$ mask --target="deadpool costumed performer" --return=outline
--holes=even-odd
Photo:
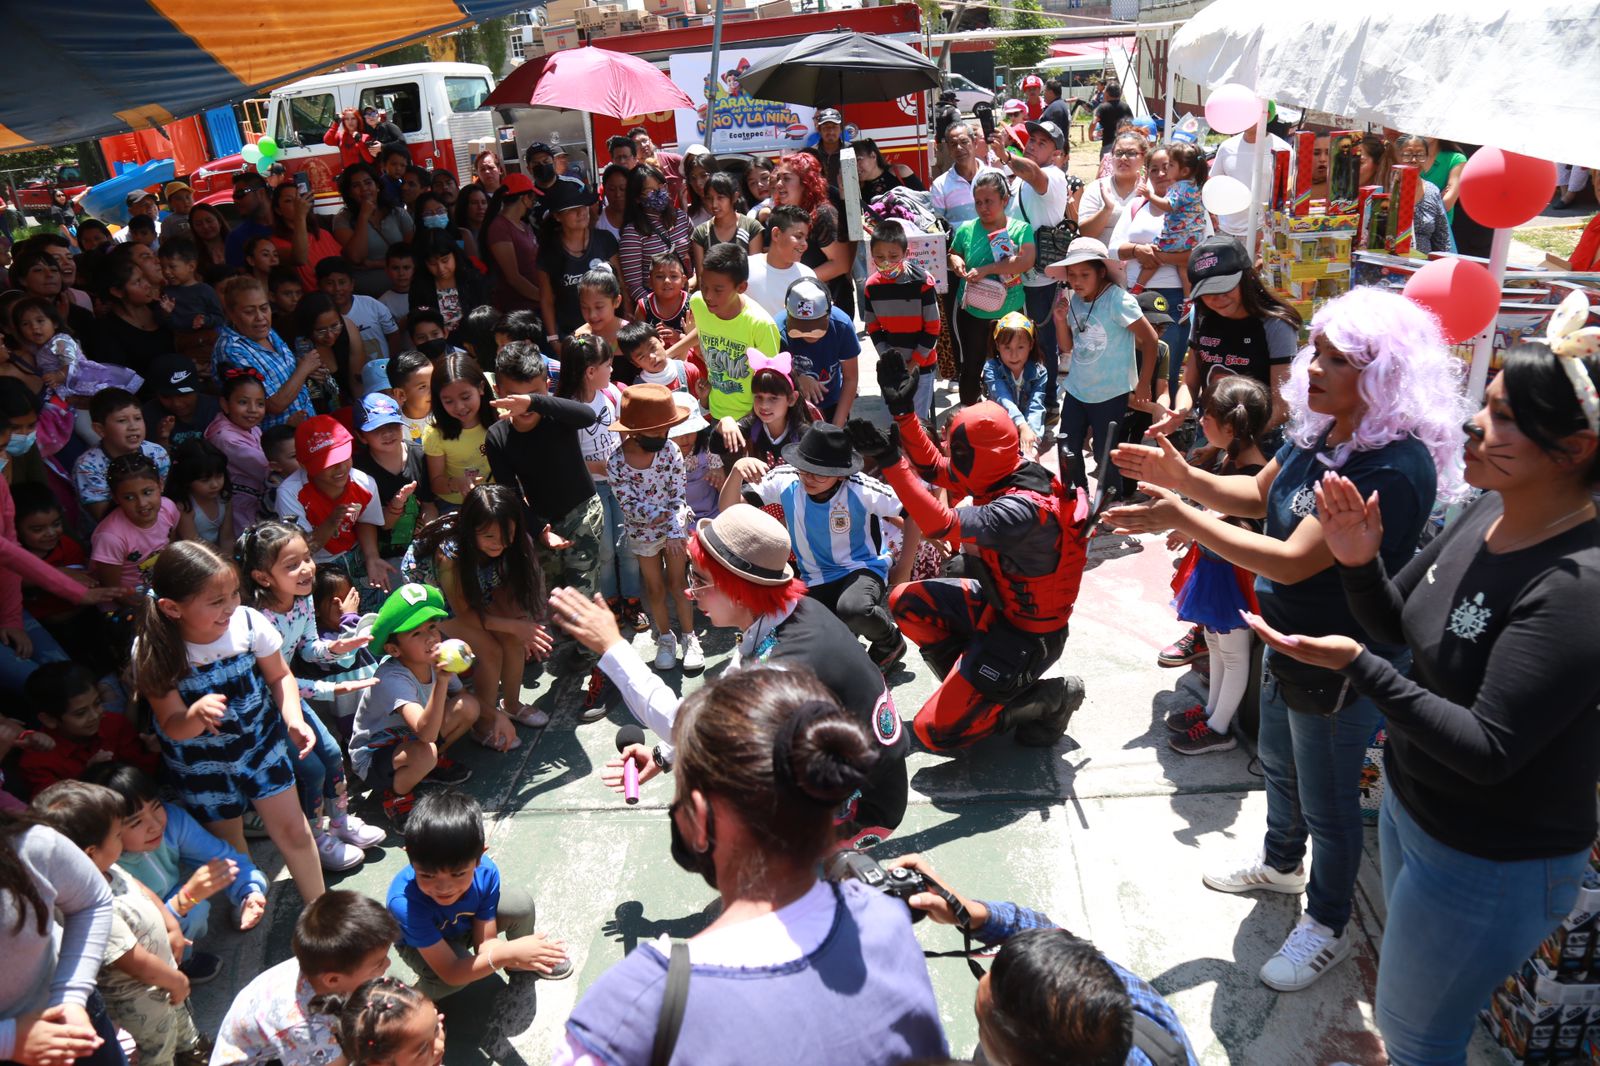
[[[928,437],[914,411],[916,376],[900,359],[886,358],[878,362],[879,387],[895,423],[886,434],[867,419],[852,419],[847,425],[858,451],[878,459],[881,477],[894,488],[907,512],[927,537],[943,540],[953,549],[976,548],[980,579],[937,578],[897,586],[889,598],[894,619],[944,681],[914,719],[915,734],[932,750],[964,746],[996,732],[1014,729],[1018,743],[1047,748],[1061,737],[1085,693],[1078,677],[1040,679],[1061,654],[1084,566],[1088,503],[1081,493],[1070,496],[1045,466],[1021,458],[1016,428],[1004,409],[991,401],[969,406],[951,419],[948,459]],[[921,481],[950,490],[957,502],[971,496],[971,505],[951,508],[936,500]]]

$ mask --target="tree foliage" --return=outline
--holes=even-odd
[[[1031,68],[1048,56],[1050,40],[1049,36],[998,38],[994,45],[995,64],[1015,71]],[[1058,22],[1045,16],[1038,0],[1009,0],[1006,6],[1013,8],[999,23],[999,29],[1039,29],[1055,27]]]
[[[509,43],[508,21],[504,17],[488,20],[460,31],[456,36],[457,54],[458,61],[466,63],[480,63],[489,67],[497,79],[502,74],[507,62]]]

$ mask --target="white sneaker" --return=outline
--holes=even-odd
[[[659,636],[657,642],[657,648],[653,664],[656,670],[668,670],[673,668],[677,661],[677,647],[675,635],[669,630]]]
[[[1349,936],[1334,936],[1329,928],[1318,923],[1308,915],[1303,915],[1277,953],[1264,964],[1260,972],[1261,981],[1275,990],[1286,992],[1298,991],[1312,984],[1329,969],[1349,955],[1353,946]]]
[[[348,870],[360,865],[365,861],[365,855],[362,849],[339,839],[327,832],[319,830],[316,834],[316,843],[322,867],[327,871],[336,872]]]
[[[705,665],[705,658],[696,632],[690,632],[684,636],[682,667],[685,673],[693,673],[703,670]]]
[[[328,834],[346,843],[361,849],[372,847],[383,841],[387,835],[386,831],[366,823],[354,814],[347,813],[342,819],[330,819]]]
[[[1258,854],[1250,863],[1224,872],[1204,873],[1202,879],[1206,886],[1218,891],[1233,893],[1265,891],[1297,895],[1305,890],[1308,880],[1303,863],[1290,873],[1281,872],[1267,865],[1262,854]]]

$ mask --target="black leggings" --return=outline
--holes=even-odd
[[[964,308],[958,308],[955,321],[955,331],[959,349],[959,393],[962,406],[974,404],[983,399],[982,380],[983,368],[988,357],[995,320],[979,318]]]

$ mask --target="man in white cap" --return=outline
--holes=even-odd
[[[824,107],[815,112],[815,122],[819,142],[804,149],[820,162],[829,190],[829,196],[838,208],[842,203],[839,181],[840,151],[844,145],[842,112],[832,107]]]

